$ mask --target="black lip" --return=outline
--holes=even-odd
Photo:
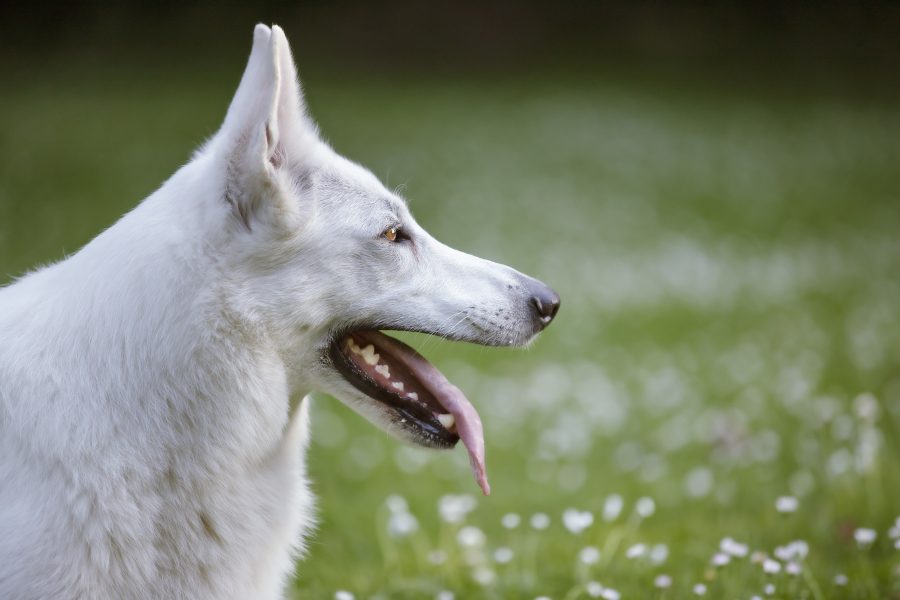
[[[437,448],[452,448],[459,442],[459,436],[446,429],[436,418],[431,410],[422,404],[399,396],[378,385],[349,359],[339,347],[342,342],[352,330],[375,329],[366,327],[346,331],[335,337],[328,350],[328,355],[334,368],[352,385],[361,392],[385,405],[397,414],[399,423],[406,428],[412,430],[425,445]]]

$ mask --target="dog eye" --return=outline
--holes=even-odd
[[[383,234],[385,238],[389,241],[394,242],[398,240],[401,236],[401,231],[399,227],[393,226],[385,230]]]

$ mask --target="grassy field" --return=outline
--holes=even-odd
[[[297,598],[421,598],[688,598],[703,590],[712,598],[900,598],[900,369],[900,106],[867,94],[816,93],[799,83],[726,85],[701,79],[681,82],[625,73],[504,79],[363,81],[310,76],[307,82],[313,112],[336,147],[403,191],[421,223],[450,245],[515,266],[552,284],[564,299],[558,321],[527,351],[485,349],[407,336],[474,400],[485,420],[492,497],[478,497],[462,450],[439,454],[401,446],[328,397],[316,398],[310,467],[320,505],[320,527],[292,589]],[[0,274],[1,281],[74,251],[154,189],[219,123],[239,73],[176,75],[120,73],[18,75],[0,96]]]

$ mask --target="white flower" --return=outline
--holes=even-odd
[[[793,576],[797,576],[801,573],[802,569],[801,565],[796,562],[792,561],[785,564],[785,569],[786,573]]]
[[[646,545],[642,543],[639,543],[634,545],[627,549],[626,553],[626,557],[630,559],[635,559],[641,557],[646,553],[647,549]]]
[[[769,583],[764,586],[764,592],[765,594],[770,596],[774,594],[776,590],[775,585],[771,583]]]
[[[657,544],[650,549],[649,558],[650,562],[656,565],[660,565],[666,561],[668,557],[669,551],[668,547],[664,544]]]
[[[385,499],[385,504],[390,511],[394,513],[401,512],[408,512],[408,506],[407,502],[403,496],[392,494]]]
[[[590,565],[596,564],[599,560],[601,555],[599,550],[595,547],[591,546],[583,547],[579,554],[579,559],[583,564]]]
[[[698,583],[693,586],[693,593],[696,595],[701,596],[705,595],[707,591],[707,586],[702,583]]]
[[[436,565],[440,565],[447,561],[447,553],[442,550],[432,550],[428,555],[428,561],[432,564]]]
[[[729,537],[721,539],[720,546],[720,550],[728,555],[736,557],[744,557],[748,554],[749,550],[747,545],[736,541]]]
[[[579,534],[593,524],[593,514],[588,511],[580,511],[573,508],[569,508],[564,511],[563,516],[563,524],[572,534]]]
[[[800,540],[794,540],[790,545],[792,552],[794,558],[802,560],[806,558],[809,552],[809,546],[806,541]]]
[[[618,518],[624,506],[624,502],[621,496],[617,494],[612,494],[606,498],[603,509],[603,517],[604,521],[611,522]]]
[[[712,556],[711,563],[716,567],[722,567],[728,564],[731,560],[731,556],[727,554],[721,552],[717,552]]]
[[[799,503],[797,498],[792,496],[783,496],[776,498],[775,507],[777,511],[785,514],[794,512],[797,510]]]
[[[877,533],[875,530],[867,528],[859,528],[854,531],[854,538],[860,548],[866,548],[872,544],[877,537]]]
[[[503,527],[510,530],[515,529],[520,525],[521,519],[519,515],[515,513],[507,513],[502,517],[501,522]]]
[[[351,592],[343,590],[337,590],[334,595],[334,600],[355,600],[355,596]]]
[[[654,584],[657,588],[664,589],[670,588],[672,584],[672,578],[668,575],[664,574],[660,574],[654,579]]]
[[[461,528],[457,535],[457,541],[460,546],[471,548],[481,547],[485,544],[486,538],[482,530],[474,526],[468,526]]]
[[[854,407],[858,416],[863,420],[873,422],[877,420],[880,412],[880,408],[877,400],[871,393],[865,393],[856,397],[854,401]]]
[[[655,511],[655,503],[653,499],[649,497],[642,497],[637,500],[635,507],[635,510],[641,518],[647,518],[653,515]]]
[[[472,579],[481,586],[491,586],[496,580],[496,575],[493,570],[483,566],[477,568],[472,571]]]
[[[457,495],[450,494],[442,496],[439,500],[438,508],[441,519],[448,523],[461,523],[470,512],[477,506],[477,502],[473,496],[467,494]]]
[[[544,530],[549,526],[550,522],[549,516],[544,513],[535,513],[530,520],[530,524],[533,529],[538,530]]]
[[[900,539],[900,526],[894,524],[888,531],[888,537],[891,539]]]
[[[712,490],[714,483],[714,478],[713,473],[709,468],[703,467],[697,467],[692,470],[685,476],[684,483],[684,487],[686,491],[691,497],[698,498],[708,496]]]
[[[846,586],[848,583],[848,577],[844,574],[839,574],[835,575],[834,580],[835,585],[840,586]]]
[[[598,582],[594,581],[590,581],[585,585],[585,589],[588,595],[593,598],[599,598],[603,593],[604,589],[602,585]]]
[[[435,600],[455,600],[455,596],[452,591],[446,590],[441,590],[435,595]]]
[[[506,564],[512,561],[514,554],[513,550],[507,547],[499,547],[494,552],[494,559],[496,563],[502,564]]]
[[[801,560],[805,559],[808,554],[809,548],[808,544],[802,540],[795,540],[783,546],[776,547],[773,554],[780,560],[784,561]]]
[[[602,597],[605,600],[620,600],[620,593],[616,590],[609,588],[605,588],[602,593]]]
[[[395,512],[391,514],[388,523],[388,531],[391,536],[399,538],[405,537],[413,533],[418,530],[418,521],[414,516],[407,512]]]
[[[772,559],[766,559],[762,564],[763,571],[767,574],[778,574],[781,570],[781,565],[779,562]]]

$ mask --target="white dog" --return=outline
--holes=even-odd
[[[412,219],[403,201],[383,187],[369,171],[339,156],[323,141],[306,113],[287,41],[280,28],[258,25],[247,67],[220,131],[158,191],[72,257],[30,274],[0,291],[0,598],[7,600],[51,599],[279,598],[314,515],[304,471],[309,391],[322,390],[342,400],[374,423],[406,441],[446,449],[463,440],[478,482],[487,494],[481,422],[466,398],[414,350],[378,330],[411,330],[489,345],[525,345],[553,319],[560,299],[549,288],[509,268],[454,251],[433,239]]]

